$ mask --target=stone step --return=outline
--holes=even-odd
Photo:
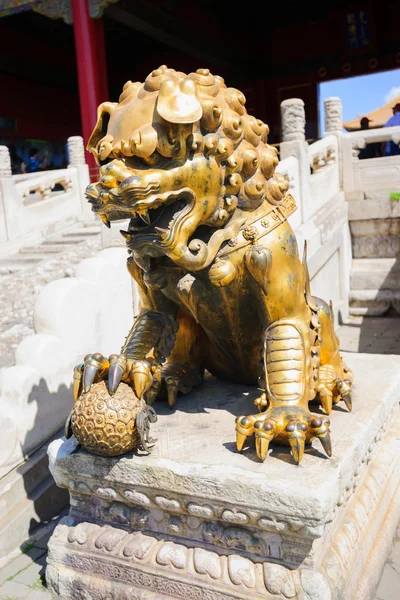
[[[352,260],[352,265],[350,283],[350,287],[352,291],[359,290],[400,290],[400,258],[360,258]]]
[[[397,185],[397,189],[375,190],[367,190],[369,189],[364,190],[364,198],[367,200],[384,200],[384,201],[392,199],[392,194],[400,193],[400,187]]]
[[[64,238],[69,238],[69,237],[73,238],[82,237],[82,238],[87,237],[98,235],[101,233],[101,228],[100,226],[96,228],[91,227],[79,229],[75,229],[74,231],[69,231],[62,234],[63,239]]]
[[[361,290],[351,290],[349,297],[349,314],[355,316],[372,316],[376,317],[390,314],[400,316],[400,290],[378,289],[363,289]]]
[[[42,244],[37,246],[28,246],[24,247],[19,250],[20,254],[40,254],[45,256],[47,254],[59,253],[66,248],[55,244],[49,244],[45,246]]]
[[[5,259],[0,260],[0,275],[8,275],[19,271],[25,268],[34,267],[43,260],[44,254],[43,256],[39,256],[15,256]]]
[[[386,197],[372,198],[365,198],[361,200],[353,200],[348,202],[349,216],[349,221],[351,222],[360,220],[363,221],[371,219],[392,219],[400,217],[400,201],[391,199],[388,191]]]
[[[66,239],[62,240],[58,239],[50,240],[45,240],[41,245],[46,247],[47,246],[59,245],[60,249],[80,243],[80,241],[83,241],[83,237],[82,240],[79,238],[73,238],[71,239]]]

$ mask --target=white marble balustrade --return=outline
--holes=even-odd
[[[78,162],[79,155],[70,148],[75,145],[81,145],[83,154],[83,139],[76,136],[68,139],[68,145],[73,162],[65,169],[42,171],[35,173],[12,176],[9,156],[7,147],[0,147],[0,257],[16,251],[24,245],[36,243],[42,239],[49,231],[54,232],[77,220],[93,220],[93,215],[84,195],[85,188],[89,183],[89,171],[83,156],[83,162]]]

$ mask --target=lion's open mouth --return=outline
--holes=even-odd
[[[163,237],[170,231],[175,221],[187,206],[187,202],[182,194],[181,196],[171,198],[161,204],[157,202],[143,211],[143,209],[132,218],[129,224],[129,229],[128,233],[137,235],[144,234],[156,234]]]
[[[90,185],[86,190],[87,201],[92,205],[92,210],[99,215],[105,224],[110,228],[110,222],[130,218],[129,232],[130,236],[152,234],[164,239],[178,216],[188,205],[188,195],[185,189],[167,193],[159,194],[160,184],[155,181],[141,187],[136,184],[140,180],[135,176],[123,181],[119,187],[112,189],[106,189],[100,183]]]

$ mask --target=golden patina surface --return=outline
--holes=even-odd
[[[308,404],[315,397],[328,415],[334,403],[344,400],[350,410],[352,374],[340,357],[338,339],[333,330],[332,307],[311,295],[306,260],[300,261],[295,236],[286,218],[295,210],[295,201],[287,192],[287,181],[275,171],[278,164],[277,151],[267,144],[268,126],[246,112],[244,95],[204,68],[187,75],[163,66],[149,74],[144,84],[127,82],[118,103],[106,103],[99,106],[98,121],[88,145],[100,166],[100,181],[88,187],[86,196],[107,226],[111,221],[130,217],[129,231],[123,232],[129,252],[128,269],[140,287],[141,312],[128,335],[119,356],[90,355],[75,370],[75,395],[88,392],[92,383],[106,378],[111,395],[122,381],[130,385],[138,397],[151,405],[158,396],[166,395],[172,408],[179,392],[186,393],[201,382],[204,369],[222,378],[257,385],[262,390],[256,404],[260,412],[236,418],[237,449],[241,451],[248,437],[254,435],[258,457],[264,461],[271,441],[290,444],[295,462],[301,461],[305,444],[317,436],[329,456],[331,452],[328,417],[310,414]]]

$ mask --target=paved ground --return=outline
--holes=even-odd
[[[21,554],[0,571],[0,600],[50,600],[54,597],[45,588],[45,566],[47,542],[47,535],[34,544],[23,547]],[[400,318],[367,318],[357,317],[350,320],[338,329],[342,350],[352,352],[400,354]],[[386,563],[376,593],[375,600],[400,600],[400,525],[393,543],[391,554]]]

